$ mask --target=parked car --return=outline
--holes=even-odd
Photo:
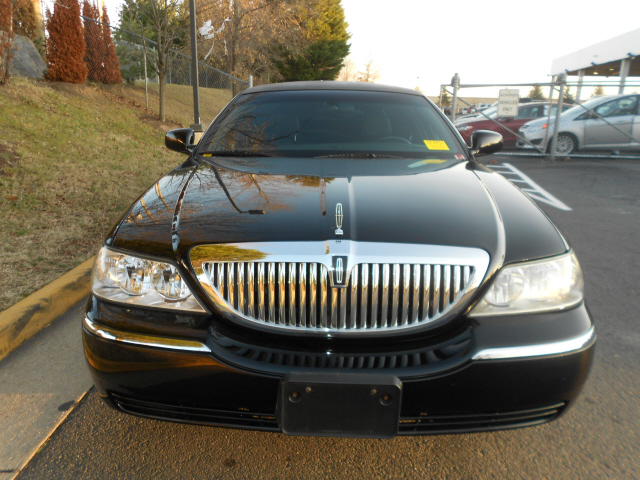
[[[441,111],[428,99],[414,90],[365,83],[295,82],[252,87],[237,95],[212,123],[196,146],[192,129],[171,130],[164,141],[169,148],[187,155],[187,160],[157,182],[139,198],[108,233],[96,259],[83,326],[84,352],[98,392],[108,404],[123,412],[155,419],[304,435],[374,437],[484,431],[541,424],[559,417],[574,401],[590,370],[595,344],[594,326],[583,299],[583,276],[573,250],[544,213],[514,185],[474,159],[501,149],[502,139],[496,132],[476,131],[468,148]]]
[[[491,120],[481,115],[473,120],[465,123],[456,124],[456,127],[461,134],[465,141],[469,142],[473,132],[479,130],[489,130],[498,132],[503,136],[505,146],[514,147],[519,139],[514,133],[518,132],[519,128],[532,119],[541,117],[548,118],[550,105],[548,102],[533,102],[519,104],[518,109],[518,115],[515,117],[497,117],[497,108],[489,114]],[[551,115],[555,115],[558,106],[554,104],[551,107]],[[571,106],[565,106],[566,110]]]
[[[570,154],[582,150],[640,150],[640,125],[639,96],[634,94],[595,97],[562,113],[560,119],[556,151],[560,154]],[[555,124],[555,118],[535,120],[527,123],[520,128],[520,132],[528,142],[520,141],[517,145],[522,148],[537,148],[543,152],[549,152]]]

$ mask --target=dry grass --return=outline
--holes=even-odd
[[[171,84],[167,86],[166,105],[166,116],[187,127],[193,123],[193,90],[191,86],[175,85]],[[231,90],[221,89],[216,89],[200,87],[199,91],[200,97],[201,123],[208,125],[220,111],[232,98]],[[145,106],[145,96],[144,83],[138,82],[134,85],[128,85],[104,86],[103,88],[114,94],[136,103],[138,105]],[[158,84],[148,83],[149,97],[149,109],[156,116],[158,111]]]
[[[110,93],[91,85],[53,84],[17,79],[8,85],[0,87],[0,215],[3,219],[0,230],[0,312],[76,266],[94,254],[108,230],[132,202],[162,175],[186,158],[164,148],[163,134],[166,130],[182,126],[172,122],[161,124],[144,110],[131,104],[139,93],[138,88],[128,89],[124,86],[112,88]],[[183,101],[179,95],[170,101],[176,105]]]

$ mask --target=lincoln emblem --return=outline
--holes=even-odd
[[[336,204],[336,227],[335,234],[338,235],[343,235],[342,224],[343,226],[343,207],[341,203]]]
[[[337,284],[342,284],[343,280],[343,272],[344,274],[343,266],[343,262],[342,258],[337,258],[336,262],[335,273],[335,279]]]

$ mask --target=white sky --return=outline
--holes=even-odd
[[[351,35],[352,57],[359,68],[371,57],[382,75],[376,82],[413,88],[418,85],[426,95],[438,95],[440,84],[449,83],[455,72],[459,73],[462,83],[514,83],[547,82],[552,60],[580,49],[638,28],[640,21],[640,3],[636,0],[610,0],[592,3],[579,0],[530,0],[525,2],[509,0],[392,0],[342,0]],[[104,0],[112,22],[117,25],[120,0]],[[497,90],[493,92],[477,91],[466,91],[464,95],[497,96]]]
[[[412,88],[418,85],[426,95],[438,95],[440,84],[449,83],[455,72],[459,73],[462,83],[513,83],[548,82],[552,60],[591,45],[638,28],[640,21],[640,3],[636,0],[611,0],[593,3],[577,0],[484,0],[431,1],[423,0],[342,0],[352,38],[351,55],[357,64],[363,64],[371,56],[379,68],[381,76],[378,82]]]

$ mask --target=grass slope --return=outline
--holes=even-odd
[[[166,130],[182,126],[171,122],[159,123],[145,110],[132,104],[131,100],[144,104],[144,88],[141,102],[137,101],[138,89],[124,86],[111,87],[109,92],[92,85],[55,84],[16,79],[0,89],[0,215],[3,220],[0,226],[0,312],[79,264],[94,254],[101,243],[103,236],[129,205],[159,177],[184,160],[184,156],[168,151],[164,146],[163,136]],[[182,99],[170,96],[172,104],[177,105]]]
[[[193,90],[191,86],[175,85],[171,84],[167,86],[166,105],[166,113],[167,117],[187,127],[193,123]],[[233,98],[231,90],[206,88],[201,87],[199,90],[200,100],[201,124],[208,125],[228,102]],[[103,85],[103,89],[134,102],[139,105],[145,105],[145,94],[144,83],[138,82],[134,85]],[[149,109],[156,114],[159,110],[158,84],[148,83],[149,97]]]

